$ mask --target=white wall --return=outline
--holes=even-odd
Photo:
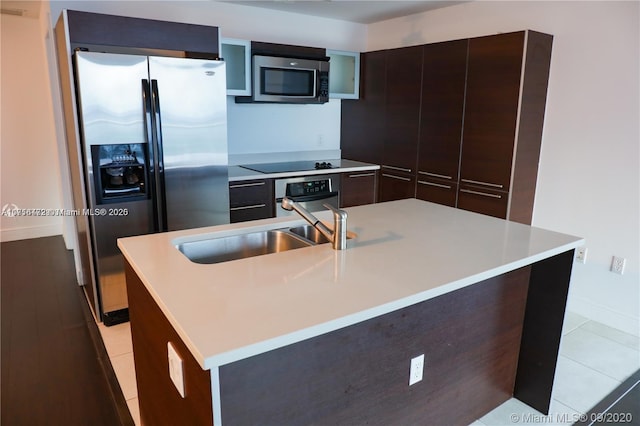
[[[549,89],[533,225],[585,237],[587,241],[588,256],[586,265],[575,264],[568,308],[591,318],[639,335],[640,305],[639,250],[640,246],[639,105],[639,21],[639,2],[588,1],[548,2],[500,2],[483,1],[469,3],[370,25],[367,51],[529,29],[545,32],[554,35]],[[627,260],[625,275],[621,276],[609,272],[612,255],[624,256]]]
[[[2,14],[0,19],[1,43],[1,126],[0,135],[1,181],[0,206],[15,205],[23,209],[52,209],[61,208],[61,185],[52,106],[45,51],[45,34],[41,30],[41,22],[37,19]],[[62,230],[62,216],[42,216],[16,217],[0,216],[0,241],[6,241],[60,234]]]

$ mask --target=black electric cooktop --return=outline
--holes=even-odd
[[[322,161],[295,161],[289,162],[269,163],[259,164],[243,165],[240,167],[263,173],[276,173],[291,172],[306,171],[330,169],[340,167],[340,160],[326,160]]]

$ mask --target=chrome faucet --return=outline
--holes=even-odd
[[[282,198],[282,208],[289,211],[294,210],[308,222],[324,235],[332,244],[333,249],[338,250],[342,250],[346,249],[347,223],[347,212],[336,208],[329,204],[323,204],[323,206],[333,212],[334,220],[334,231],[331,230],[312,214],[298,203],[286,197]]]

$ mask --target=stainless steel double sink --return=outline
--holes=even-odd
[[[294,227],[261,231],[183,243],[176,245],[177,249],[193,262],[203,264],[210,264],[223,262],[267,254],[275,253],[327,243],[330,241],[314,227],[309,225]]]

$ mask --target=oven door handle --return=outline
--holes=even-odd
[[[316,201],[323,200],[329,198],[337,197],[340,194],[337,192],[330,192],[316,195],[294,196],[286,196],[290,199],[297,202],[303,202]],[[283,198],[276,198],[276,202],[279,203],[281,202]]]

